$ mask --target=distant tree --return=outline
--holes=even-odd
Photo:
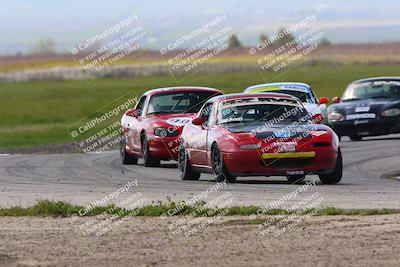
[[[55,47],[55,42],[52,40],[48,38],[43,38],[45,39],[40,39],[31,50],[31,54],[42,54],[40,55],[47,54],[54,54],[56,50]]]
[[[263,42],[267,41],[268,43],[269,39],[269,38],[266,34],[262,33],[260,36],[259,40],[261,41],[259,42]]]
[[[233,34],[228,41],[228,48],[230,48],[230,49],[242,47],[242,45],[238,38],[236,34]]]
[[[319,46],[323,48],[327,47],[333,44],[326,38],[324,38],[319,42]]]
[[[275,40],[274,45],[280,46],[285,45],[292,42],[296,43],[295,38],[291,33],[287,33],[286,30],[287,29],[282,28],[277,34],[277,40]]]
[[[86,50],[85,48],[85,52],[88,53],[96,51],[101,48],[103,47],[102,41],[100,40],[96,40],[95,42],[90,45]]]

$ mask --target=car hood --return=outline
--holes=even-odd
[[[396,107],[400,107],[400,100],[389,100],[360,100],[348,102],[343,102],[329,106],[328,111],[329,112],[335,111],[344,115],[363,113],[370,113],[379,114],[383,111],[392,108]]]
[[[250,125],[236,124],[228,125],[224,126],[227,130],[233,133],[237,133],[254,132],[257,138],[261,139],[269,137],[284,138],[305,137],[309,137],[312,135],[306,134],[310,131],[327,131],[331,128],[325,125],[315,124],[303,124],[295,126],[291,126],[290,124],[275,124],[271,126],[268,126],[264,124],[260,123],[255,125],[254,124]]]

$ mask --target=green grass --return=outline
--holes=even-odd
[[[318,52],[313,56],[307,57],[307,60],[313,60],[334,62],[341,63],[363,63],[367,64],[371,63],[388,64],[398,64],[400,61],[400,55],[391,55],[384,52],[386,51],[380,51],[383,53],[373,54],[357,54],[349,55],[345,54],[327,55],[323,52]],[[81,67],[80,64],[71,57],[68,57],[63,59],[47,59],[47,61],[42,61],[26,63],[22,62],[0,65],[0,72],[6,73],[9,72],[15,72],[29,70],[36,70],[60,67]],[[253,63],[257,59],[249,54],[243,55],[237,55],[228,53],[228,54],[217,56],[209,59],[207,62],[212,63]],[[166,64],[167,56],[165,59],[160,55],[157,57],[148,58],[138,55],[128,58],[124,58],[120,61],[116,62],[115,66],[125,65],[127,64],[132,65],[141,64],[139,65],[154,64]]]
[[[85,207],[59,201],[40,200],[35,205],[28,207],[22,207],[0,208],[0,216],[29,216],[52,217],[70,217],[79,213]],[[217,214],[225,214],[225,216],[243,215],[246,216],[256,213],[259,208],[255,206],[241,207],[233,207],[218,209],[205,207],[205,202],[199,202],[192,206],[185,205],[176,212],[173,216],[183,215],[208,216],[213,216]],[[359,216],[377,215],[398,214],[400,210],[388,209],[341,209],[328,207],[315,210],[311,209],[304,211],[304,214],[314,211],[316,216],[340,215]],[[155,203],[137,209],[133,216],[160,216],[164,214],[168,214],[168,210],[173,210],[179,204],[168,199],[168,201]],[[124,215],[129,216],[133,214],[128,210],[111,205],[104,207],[97,207],[83,216],[95,216],[103,213]],[[283,209],[273,209],[264,214],[267,215],[288,215],[296,213],[296,211],[289,212]],[[259,218],[251,221],[253,224],[264,220]]]
[[[92,81],[39,81],[16,83],[0,83],[0,112],[1,116],[0,133],[0,148],[11,148],[44,144],[72,142],[67,130],[70,125],[84,118],[89,114],[108,104],[113,100],[130,92],[139,95],[149,89],[160,87],[186,85],[208,86],[222,89],[225,93],[240,92],[248,86],[265,82],[296,81],[309,83],[315,90],[318,95],[330,97],[341,94],[348,83],[356,79],[374,76],[391,76],[400,74],[400,66],[384,66],[361,64],[320,64],[312,65],[308,64],[296,67],[282,74],[272,73],[263,73],[263,78],[259,72],[243,73],[197,74],[187,78],[178,84],[171,75],[162,76],[140,77],[133,79],[100,79]]]

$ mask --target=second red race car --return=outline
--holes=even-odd
[[[176,159],[179,145],[179,139],[183,126],[192,120],[205,102],[211,98],[223,94],[217,89],[201,87],[170,87],[151,90],[142,95],[134,109],[130,109],[122,116],[121,123],[122,133],[120,151],[123,164],[137,164],[138,158],[143,157],[145,166],[158,166],[162,160]]]
[[[277,93],[251,93],[249,94],[234,94],[215,97],[206,102],[196,117],[184,127],[181,137],[181,142],[178,159],[178,166],[182,180],[196,180],[200,178],[200,173],[214,173],[216,181],[235,182],[237,176],[286,176],[290,182],[296,182],[304,179],[306,174],[317,174],[323,184],[331,184],[338,183],[342,176],[342,158],[337,135],[328,126],[315,123],[312,115],[307,112],[299,99],[289,95]]]

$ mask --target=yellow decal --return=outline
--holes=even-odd
[[[270,91],[277,91],[281,90],[280,86],[275,86],[273,87],[267,87],[261,88],[254,90],[251,91],[251,93],[256,93]]]
[[[280,153],[263,153],[262,156],[263,159],[273,159],[292,158],[314,158],[315,156],[315,152],[313,151],[309,152],[298,152]]]

